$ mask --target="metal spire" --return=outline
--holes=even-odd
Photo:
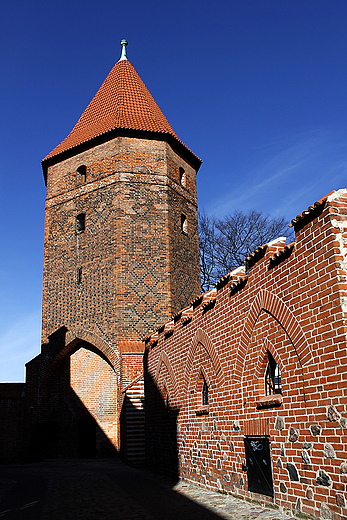
[[[128,44],[128,42],[124,39],[122,39],[120,43],[120,44],[122,47],[121,56],[119,60],[119,61],[123,61],[123,60],[127,61],[126,51],[126,47]]]

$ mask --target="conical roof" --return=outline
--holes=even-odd
[[[114,130],[128,130],[149,133],[155,133],[170,141],[174,140],[180,147],[185,149],[193,158],[193,162],[198,161],[198,168],[202,162],[179,139],[133,66],[128,60],[124,59],[117,62],[112,69],[92,100],[83,113],[70,133],[42,162],[45,168],[47,162],[58,162],[58,156],[69,151],[72,156],[74,148],[111,132],[113,136]]]

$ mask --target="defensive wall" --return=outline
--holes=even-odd
[[[286,245],[284,237],[277,239],[259,248],[248,258],[246,268],[238,268],[219,281],[213,289],[195,299],[191,304],[146,338],[145,369],[146,459],[150,467],[208,487],[263,501],[268,500],[287,509],[319,518],[343,519],[347,517],[346,494],[347,472],[347,371],[346,328],[347,296],[346,258],[347,236],[347,190],[338,190],[321,199],[293,220],[296,242]],[[275,371],[269,373],[269,364]]]
[[[144,339],[146,348],[144,357],[146,458],[148,467],[216,489],[261,501],[268,501],[295,513],[335,520],[346,518],[347,443],[347,343],[346,339],[347,285],[346,258],[347,230],[347,190],[338,190],[321,199],[293,220],[296,242],[286,245],[283,237],[260,247],[248,258],[246,267],[237,269],[220,280],[212,290],[194,299],[192,303]],[[113,456],[126,447],[128,461],[141,458],[144,418],[142,405],[143,387],[141,375],[142,342],[125,341],[120,343],[120,355],[111,356],[107,346],[99,337],[61,328],[51,337],[39,356],[27,364],[27,384],[0,384],[0,402],[3,420],[0,435],[2,462],[49,456],[76,456],[77,445],[81,456]],[[92,441],[96,449],[93,455],[89,450],[91,445],[80,444],[79,433],[94,430],[96,437]],[[121,385],[115,378],[121,363],[124,379]],[[118,407],[120,391],[123,404],[122,411]],[[116,425],[120,413],[121,431]],[[277,370],[271,374],[270,365]]]

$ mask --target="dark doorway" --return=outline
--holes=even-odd
[[[96,422],[94,418],[89,415],[85,415],[80,418],[78,422],[79,449],[79,457],[84,458],[96,458]]]
[[[273,497],[274,495],[271,461],[270,442],[267,437],[247,437],[244,439],[246,459],[248,482],[248,490],[254,492]]]

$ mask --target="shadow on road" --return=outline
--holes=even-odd
[[[20,466],[0,466],[0,518],[22,520],[62,520],[92,519],[113,520],[134,520],[138,519],[157,520],[186,520],[215,520],[222,518],[172,489],[176,482],[158,477],[150,473],[129,467],[119,461],[101,460],[56,460]]]

